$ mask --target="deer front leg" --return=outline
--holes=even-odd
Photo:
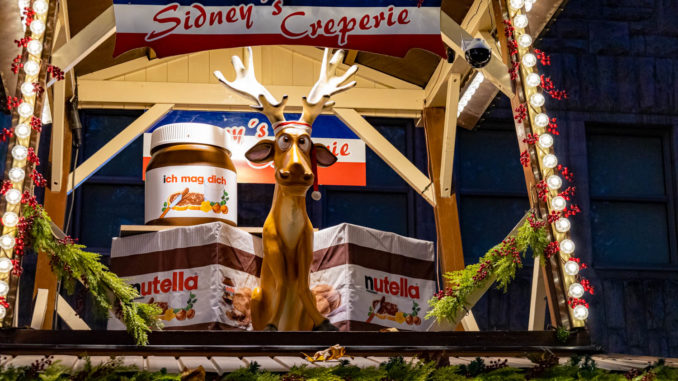
[[[261,312],[260,316],[270,317],[265,323],[265,329],[278,329],[282,310],[286,286],[285,263],[282,245],[276,236],[264,233],[263,238],[265,251],[262,266],[266,268],[266,272],[262,271],[262,276],[261,283],[264,303],[260,305],[267,310]]]
[[[311,225],[305,232],[298,245],[297,252],[298,278],[297,285],[297,293],[307,315],[313,322],[313,329],[330,330],[337,330],[336,327],[332,326],[327,319],[318,311],[315,298],[311,292],[309,279],[310,273],[310,268],[313,258],[313,230]]]

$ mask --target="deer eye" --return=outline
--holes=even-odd
[[[282,151],[285,151],[289,149],[291,145],[291,140],[290,136],[285,134],[279,137],[277,142],[279,147]]]
[[[298,144],[299,148],[305,152],[308,152],[310,148],[311,142],[310,144],[310,139],[306,137],[300,137],[298,140]]]

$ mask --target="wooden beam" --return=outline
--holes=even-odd
[[[357,75],[360,77],[373,81],[390,88],[399,89],[421,89],[421,87],[371,68],[363,65],[358,64],[359,68]],[[323,55],[323,50],[308,46],[285,46],[284,48],[321,63]],[[341,64],[339,68],[342,70],[347,70],[350,66],[346,64]]]
[[[62,184],[62,180],[64,159],[64,133],[66,126],[66,81],[58,81],[53,88],[54,100],[52,129],[51,148],[51,179],[49,187],[52,192],[60,192]]]
[[[48,302],[49,290],[45,289],[37,289],[34,298],[33,309],[33,313],[30,326],[31,328],[36,330],[43,329],[43,325],[47,314],[47,306]]]
[[[431,180],[425,175],[413,164],[354,109],[340,108],[334,108],[335,114],[379,156],[383,160],[428,202],[435,207],[436,201],[433,192]]]
[[[60,295],[58,295],[57,309],[57,313],[69,327],[73,330],[91,330],[91,328],[86,324],[84,320],[80,318],[67,301]]]
[[[68,72],[90,53],[110,37],[114,35],[116,30],[113,6],[111,6],[83,29],[66,44],[55,52],[52,57],[52,64],[58,66],[64,72]]]
[[[533,268],[530,302],[530,307],[528,325],[528,331],[536,331],[544,330],[545,326],[546,302],[546,286],[544,280],[544,275],[540,266],[536,263],[536,259]]]
[[[446,13],[441,13],[441,34],[444,43],[455,51],[462,58],[465,54],[462,48],[462,39],[466,40],[470,40],[474,38],[450,17]],[[492,82],[498,89],[509,96],[513,95],[510,78],[507,67],[500,59],[493,55],[489,63],[484,67],[480,69],[488,80]],[[488,45],[495,42],[489,41]]]
[[[459,100],[460,82],[460,74],[451,74],[448,80],[447,93],[447,105],[445,111],[445,116],[442,140],[442,150],[440,170],[440,196],[443,198],[449,198],[452,194],[452,180],[455,148],[457,124],[457,108]]]
[[[156,104],[147,111],[107,143],[83,163],[75,169],[75,178],[72,173],[69,175],[67,188],[69,193],[74,189],[73,184],[73,177],[75,180],[75,187],[79,186],[83,182],[92,175],[114,156],[123,149],[165,115],[173,109],[173,104]]]
[[[441,266],[441,273],[464,269],[464,261],[457,202],[456,197],[442,198],[439,193],[441,189],[440,182],[441,165],[443,152],[443,140],[445,119],[445,108],[426,108],[424,112],[424,119],[427,149],[429,158],[429,174],[433,181],[436,192],[435,197],[437,201],[434,210],[437,238],[437,251]]]
[[[98,104],[133,105],[173,104],[180,108],[187,106],[211,108],[229,106],[240,107],[244,110],[248,110],[252,102],[219,84],[110,81],[79,80],[79,101],[84,107],[88,103]],[[354,88],[349,92],[338,94],[332,99],[343,107],[357,109],[411,111],[422,111],[424,90]],[[271,85],[266,88],[280,98],[284,93],[290,97],[287,106],[287,111],[300,111],[302,107],[302,97],[306,96],[309,90],[307,86],[277,86]]]

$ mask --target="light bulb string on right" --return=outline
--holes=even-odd
[[[560,135],[557,119],[548,115],[545,108],[546,100],[545,94],[554,100],[567,99],[567,91],[556,88],[551,78],[537,72],[538,66],[551,66],[550,56],[538,49],[533,49],[532,44],[535,38],[526,33],[528,22],[524,0],[509,0],[509,18],[503,21],[510,62],[508,66],[511,79],[522,92],[522,101],[513,111],[516,123],[521,124],[525,130],[523,141],[528,148],[520,153],[520,163],[527,168],[533,167],[538,174],[535,189],[538,198],[547,208],[546,222],[551,225],[552,237],[553,241],[548,245],[544,253],[547,258],[557,255],[559,265],[564,276],[563,284],[565,288],[571,316],[576,320],[582,321],[587,318],[589,305],[583,298],[584,293],[594,294],[594,289],[588,280],[582,277],[580,271],[588,267],[575,256],[575,244],[570,238],[571,222],[568,218],[580,213],[580,208],[573,202],[576,190],[573,181],[573,173],[568,167],[561,164],[555,154],[555,138]],[[568,182],[568,186],[563,187],[564,180]]]

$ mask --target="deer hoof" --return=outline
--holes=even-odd
[[[322,323],[318,325],[313,328],[313,331],[340,331],[337,327],[330,323],[331,322],[327,319],[322,322]]]
[[[278,331],[278,329],[275,325],[271,324],[268,324],[263,330],[263,331],[267,331],[272,332]]]

